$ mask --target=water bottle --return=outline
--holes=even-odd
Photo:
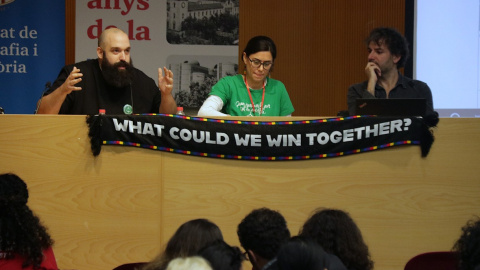
[[[177,107],[177,110],[176,115],[185,115],[183,108],[184,107]]]

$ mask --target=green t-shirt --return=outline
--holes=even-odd
[[[262,101],[263,89],[250,89],[255,108],[255,115],[253,115],[252,104],[242,75],[236,75],[234,76],[226,76],[219,80],[213,87],[209,95],[214,95],[220,97],[223,101],[224,105],[222,111],[227,114],[234,116],[286,116],[292,114],[294,111],[293,105],[283,83],[275,79],[267,78],[267,82],[265,86],[265,94],[263,111],[260,115],[259,110]]]

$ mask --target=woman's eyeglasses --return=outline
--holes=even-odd
[[[267,61],[263,62],[257,59],[253,59],[253,60],[248,57],[247,57],[251,63],[252,66],[256,68],[258,68],[262,65],[265,70],[269,70],[272,66],[273,62],[271,61]]]

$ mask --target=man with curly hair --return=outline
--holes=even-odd
[[[459,261],[459,270],[480,270],[480,220],[477,216],[476,220],[473,219],[467,222],[467,223],[462,229],[462,234],[455,244],[453,250],[458,253]]]
[[[276,257],[281,246],[289,240],[290,235],[285,218],[277,211],[266,208],[261,208],[254,210],[245,217],[238,226],[237,233],[240,242],[243,248],[245,249],[247,257],[253,266],[253,270],[257,270],[276,269]]]
[[[45,227],[41,224],[39,219],[31,210],[27,205],[29,195],[26,184],[21,178],[14,174],[0,174],[0,269],[12,269],[35,270],[39,269],[46,270],[56,270],[58,269],[52,248],[53,242]]]
[[[432,94],[428,85],[421,81],[413,80],[402,75],[399,71],[405,64],[409,56],[408,42],[405,37],[393,28],[381,27],[372,30],[365,42],[367,46],[368,54],[368,61],[365,67],[366,81],[352,85],[348,90],[347,101],[350,115],[354,115],[356,111],[356,99],[361,98],[382,98],[386,99],[395,98],[425,98],[427,105],[426,115],[439,117],[433,108]]]

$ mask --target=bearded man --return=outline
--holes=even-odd
[[[439,116],[434,110],[431,90],[427,84],[418,80],[413,80],[402,75],[399,71],[405,64],[409,55],[408,43],[404,36],[396,30],[392,28],[377,28],[373,29],[366,41],[368,53],[368,61],[365,68],[366,81],[352,85],[348,90],[347,101],[350,115],[355,115],[356,98],[422,98],[426,99],[426,115]]]
[[[38,103],[38,114],[84,114],[89,115],[98,114],[101,109],[107,114],[123,114],[156,113],[174,114],[176,110],[176,103],[171,93],[173,88],[173,72],[164,67],[158,69],[158,84],[144,73],[133,66],[130,54],[131,48],[127,33],[117,28],[112,28],[104,30],[98,40],[97,54],[98,58],[85,61],[63,67],[55,81]]]

